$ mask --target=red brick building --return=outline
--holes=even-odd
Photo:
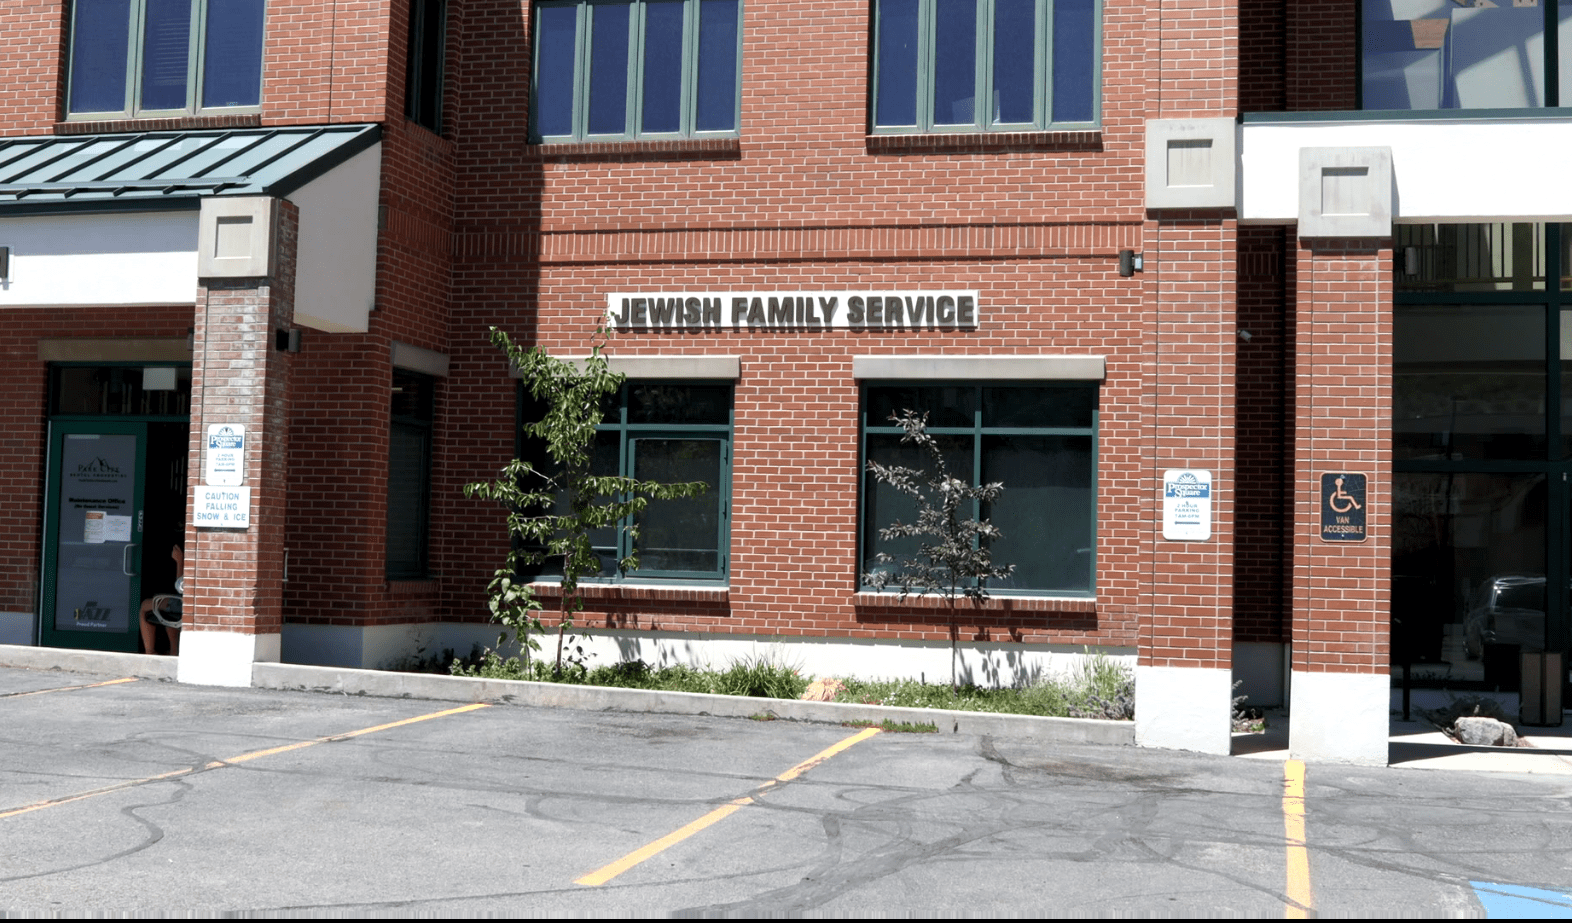
[[[1569,396],[1561,371],[1572,190],[1554,166],[1572,130],[1570,0],[1506,4],[1123,0],[361,0],[24,0],[0,10],[0,336],[7,504],[0,508],[0,642],[138,651],[138,600],[174,583],[168,547],[185,546],[181,679],[244,685],[258,660],[367,666],[486,640],[484,586],[509,547],[500,511],[462,494],[514,456],[526,401],[487,333],[493,325],[562,357],[583,356],[609,316],[608,356],[630,379],[596,444],[606,471],[710,483],[703,498],[652,507],[638,541],[602,535],[605,559],[637,549],[644,567],[594,584],[585,623],[598,656],[719,662],[764,653],[824,674],[946,675],[952,626],[942,607],[869,587],[880,527],[904,510],[864,475],[865,461],[900,459],[888,411],[926,409],[960,477],[1006,483],[996,554],[1017,568],[956,630],[965,674],[979,683],[1018,682],[1097,650],[1135,663],[1140,742],[1227,753],[1231,686],[1292,708],[1293,749],[1305,756],[1383,763],[1393,654],[1432,682],[1517,689],[1520,651],[1567,651]]]

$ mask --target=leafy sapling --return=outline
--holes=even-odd
[[[936,439],[926,431],[927,417],[906,409],[899,415],[892,413],[889,419],[903,430],[902,444],[914,444],[926,455],[926,465],[916,468],[867,461],[867,469],[875,480],[915,500],[918,515],[912,523],[897,521],[879,531],[883,541],[917,538],[917,553],[900,561],[895,569],[877,568],[863,575],[864,582],[881,590],[893,584],[900,588],[900,596],[936,594],[945,598],[949,614],[952,661],[952,692],[958,692],[957,605],[962,598],[979,607],[988,597],[987,581],[1006,578],[1013,573],[1015,565],[994,565],[989,545],[1003,534],[986,519],[973,518],[981,504],[997,503],[1005,488],[999,481],[977,486],[953,476]],[[894,556],[880,551],[873,559],[881,566],[895,561]]]
[[[545,408],[542,419],[522,426],[526,435],[542,442],[552,470],[544,471],[519,458],[507,463],[495,481],[466,484],[465,495],[499,502],[508,509],[507,525],[516,542],[491,585],[491,609],[498,622],[523,624],[526,659],[530,631],[542,630],[528,603],[519,603],[519,593],[529,594],[528,585],[516,577],[521,567],[551,560],[561,561],[562,575],[555,672],[562,673],[564,635],[584,605],[580,590],[581,581],[602,571],[591,537],[597,529],[619,529],[631,536],[630,547],[637,549],[636,517],[651,501],[695,497],[710,489],[702,482],[667,484],[614,475],[596,475],[591,468],[597,426],[602,420],[602,400],[620,391],[626,377],[612,371],[601,349],[608,332],[598,329],[590,357],[581,364],[551,357],[542,349],[515,344],[503,330],[492,327],[491,340],[517,368],[530,395]],[[638,568],[637,550],[615,562],[619,574]]]

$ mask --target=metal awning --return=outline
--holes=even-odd
[[[0,214],[21,212],[112,211],[151,208],[195,208],[204,196],[272,195],[285,196],[375,143],[380,137],[380,124],[151,132],[101,135],[24,137],[0,139]]]

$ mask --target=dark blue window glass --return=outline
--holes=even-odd
[[[188,71],[191,31],[191,0],[146,0],[141,61],[140,108],[155,110],[182,109],[187,105]]]
[[[260,104],[265,0],[208,0],[205,39],[202,107],[256,106]]]
[[[73,17],[69,108],[71,112],[117,112],[126,109],[126,84],[130,26],[130,0],[76,0]]]
[[[1093,120],[1094,83],[1096,70],[1093,56],[1095,48],[1093,0],[1055,0],[1053,20],[1053,94],[1051,119],[1056,122],[1080,122]]]
[[[631,5],[623,3],[597,3],[590,6],[591,17],[590,86],[588,134],[623,134],[627,129],[626,115],[630,13]]]
[[[642,106],[641,131],[651,133],[675,133],[681,129],[681,99],[683,48],[683,0],[660,0],[645,4],[645,27],[643,43]]]
[[[735,130],[737,126],[737,68],[738,0],[702,0],[700,7],[696,113],[695,126],[698,131]]]
[[[878,5],[878,80],[875,123],[880,126],[914,126],[917,122],[918,0],[882,0]]]
[[[1030,123],[1035,119],[1036,53],[1036,0],[996,0],[994,9],[993,34],[993,66],[992,121],[1004,123]]]
[[[577,9],[571,5],[539,6],[537,13],[536,123],[539,135],[556,136],[573,134],[573,96]]]
[[[970,125],[976,122],[976,0],[936,0],[933,121],[937,125]]]

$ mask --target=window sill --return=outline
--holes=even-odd
[[[873,134],[866,136],[867,153],[877,155],[944,154],[986,154],[1020,152],[1094,152],[1103,150],[1101,130],[1071,131]]]
[[[978,607],[968,600],[962,600],[957,604],[959,609],[995,613],[1030,612],[1035,613],[1062,613],[1092,615],[1097,614],[1097,601],[1094,597],[1030,596],[1013,596],[993,594]],[[898,592],[859,591],[854,596],[854,605],[861,608],[942,610],[948,608],[948,604],[942,595],[909,595],[903,600]]]
[[[524,152],[525,160],[545,162],[618,162],[712,160],[738,160],[741,156],[741,142],[739,137],[725,138],[703,138],[644,141],[584,142],[537,144],[525,145]]]
[[[54,123],[54,134],[61,135],[102,134],[114,133],[261,127],[261,112],[223,115],[212,115],[146,119],[70,120]]]
[[[580,583],[579,593],[586,599],[658,602],[703,602],[729,604],[729,586],[682,586],[620,583]],[[556,582],[531,582],[528,587],[536,597],[560,598],[562,594],[561,584]]]

